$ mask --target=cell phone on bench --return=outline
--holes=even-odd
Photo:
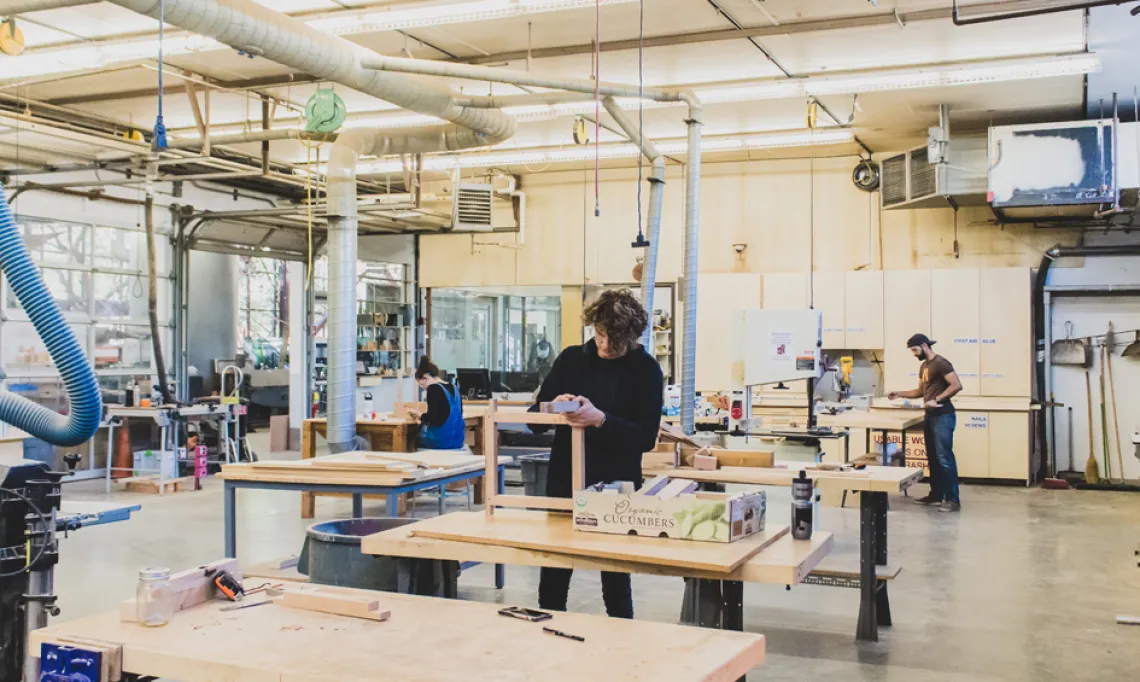
[[[533,622],[537,622],[549,620],[553,617],[550,613],[522,607],[512,606],[498,610],[498,614],[502,616],[510,617]]]

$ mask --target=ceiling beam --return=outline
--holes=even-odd
[[[224,81],[209,81],[212,86],[222,90],[252,90],[318,82],[321,79],[305,74],[291,74]],[[154,87],[98,94],[89,94],[66,96],[45,100],[46,103],[56,106],[62,106],[95,102],[115,101],[153,97],[158,96],[158,89]],[[180,94],[186,91],[185,86],[172,84],[164,87],[163,92],[167,94]]]
[[[598,48],[603,52],[634,50],[640,47],[649,48],[799,34],[814,32],[898,25],[914,22],[952,19],[952,7],[903,12],[884,12],[785,22],[775,25],[710,30],[645,37],[641,42],[636,38],[601,42]],[[592,43],[537,48],[473,56],[458,60],[462,63],[475,64],[500,63],[525,59],[529,56],[533,59],[550,58],[593,53],[596,46]],[[1024,0],[1017,2],[995,2],[970,6],[971,12],[1009,11],[1019,9],[1039,9],[1059,6],[1065,4],[1048,0]]]

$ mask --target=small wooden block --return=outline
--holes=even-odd
[[[159,479],[155,477],[134,477],[126,479],[122,479],[128,492],[137,492],[159,494]],[[166,492],[179,492],[195,489],[195,477],[190,477],[166,479],[163,483]]]
[[[387,620],[390,616],[390,611],[380,610],[378,600],[368,597],[324,592],[319,588],[290,589],[276,602],[285,607],[379,621]]]
[[[563,401],[557,401],[540,403],[539,412],[551,414],[562,414],[576,412],[582,405],[577,401],[570,400],[570,401],[565,400]]]
[[[708,455],[698,455],[693,455],[693,468],[700,470],[716,470],[719,465],[719,461],[716,457]]]

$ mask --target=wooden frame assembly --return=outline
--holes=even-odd
[[[488,401],[483,432],[483,452],[486,464],[485,478],[487,491],[498,490],[498,440],[497,423],[536,424],[571,427],[571,452],[572,490],[576,492],[585,487],[584,453],[585,445],[585,427],[569,425],[566,414],[534,412],[498,411],[498,400],[492,399]],[[493,517],[495,507],[572,511],[572,499],[538,496],[517,496],[491,495],[488,499],[485,509],[488,517]]]

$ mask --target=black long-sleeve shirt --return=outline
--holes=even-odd
[[[604,359],[598,356],[596,343],[592,339],[584,345],[568,347],[559,355],[539,391],[536,402],[548,402],[561,394],[582,395],[607,415],[602,427],[587,427],[585,442],[585,483],[621,481],[641,482],[641,455],[654,447],[660,425],[664,385],[660,364],[639,346],[618,359]],[[570,497],[572,492],[570,426],[560,426],[556,428],[547,483],[547,496]]]
[[[439,383],[428,385],[426,392],[427,411],[421,417],[421,425],[439,427],[445,423],[450,415],[449,391],[455,391],[454,387]]]

